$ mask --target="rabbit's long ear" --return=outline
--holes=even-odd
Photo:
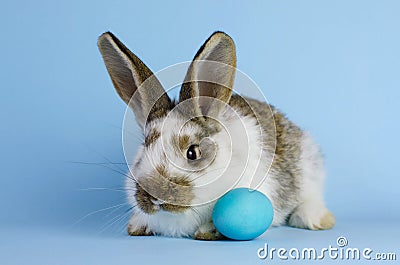
[[[136,120],[143,129],[146,122],[165,115],[172,107],[171,100],[165,92],[159,80],[155,77],[150,69],[119,40],[111,32],[106,32],[99,37],[98,41],[98,45],[107,69],[115,88],[122,100],[132,108],[135,114]]]
[[[180,92],[180,104],[189,98],[191,103],[184,108],[186,113],[192,116],[217,116],[221,109],[229,102],[232,92],[236,68],[236,56],[235,45],[232,39],[226,34],[222,32],[215,32],[204,43],[195,56],[189,68]]]

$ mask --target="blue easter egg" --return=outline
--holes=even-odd
[[[217,201],[212,214],[212,218],[215,226],[218,231],[225,236],[231,239],[238,240],[250,240],[259,236],[267,230],[271,224],[274,216],[273,207],[269,199],[262,193],[258,191],[245,188],[238,188],[230,191],[225,194]]]

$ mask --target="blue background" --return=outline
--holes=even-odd
[[[1,83],[0,110],[0,198],[1,264],[21,264],[28,256],[30,264],[103,264],[143,261],[153,255],[152,261],[179,263],[186,260],[203,263],[211,257],[222,264],[234,260],[257,264],[256,250],[266,242],[279,246],[324,246],[334,243],[338,235],[344,234],[352,244],[368,244],[384,251],[399,250],[400,234],[396,224],[400,221],[398,157],[399,144],[400,64],[400,3],[395,1],[263,1],[248,3],[236,1],[137,1],[3,1],[0,11],[1,37],[0,79]],[[97,36],[110,29],[155,72],[175,63],[190,60],[206,38],[215,30],[224,30],[233,37],[237,46],[238,68],[250,76],[261,88],[270,102],[288,114],[289,118],[312,133],[324,151],[328,175],[326,183],[326,200],[329,208],[337,215],[337,225],[332,231],[312,232],[288,228],[273,228],[257,241],[210,243],[179,239],[151,238],[130,238],[125,235],[126,209],[121,172],[125,172],[124,160],[121,143],[121,129],[125,106],[115,93],[96,45]],[[122,206],[99,211],[118,204]]]

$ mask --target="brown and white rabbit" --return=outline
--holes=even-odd
[[[315,230],[333,228],[335,221],[334,216],[325,206],[323,195],[324,172],[323,159],[318,147],[307,132],[303,131],[272,106],[257,100],[240,96],[232,93],[236,69],[236,54],[234,41],[224,32],[215,32],[206,41],[194,57],[182,85],[178,103],[170,99],[159,81],[142,61],[130,51],[110,31],[99,36],[98,45],[109,74],[117,92],[133,111],[136,119],[144,134],[144,141],[138,151],[136,159],[128,174],[126,185],[128,201],[135,208],[128,224],[128,233],[133,236],[158,235],[177,237],[191,237],[204,240],[215,240],[223,237],[214,227],[211,216],[216,199],[229,189],[235,187],[248,187],[253,179],[261,180],[256,189],[269,196],[274,208],[273,226],[285,225]]]

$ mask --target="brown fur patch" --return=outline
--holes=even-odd
[[[155,213],[161,209],[172,212],[182,212],[189,208],[189,206],[194,197],[191,183],[185,176],[169,176],[169,174],[164,166],[161,165],[156,167],[155,171],[149,176],[139,180],[140,184],[137,184],[137,190],[135,195],[139,207],[145,212],[149,214]],[[155,205],[151,200],[156,201],[158,198],[165,202],[159,205]]]
[[[181,135],[183,136],[179,136],[178,144],[181,151],[182,150],[186,150],[189,146],[189,142],[190,138],[189,135]]]
[[[180,153],[185,154],[186,151],[190,144],[190,136],[188,135],[182,135],[174,134],[172,137],[171,142],[172,140],[172,145],[176,152]]]
[[[157,119],[166,117],[168,113],[173,107],[173,103],[169,101],[168,103],[164,96],[162,97],[156,101],[153,105],[149,113],[149,115],[147,121],[148,122],[152,121]],[[166,98],[168,98],[169,99],[166,93],[165,92]]]
[[[157,166],[156,167],[156,171],[154,175],[156,176],[167,177],[168,172],[167,171],[165,165],[159,165]]]
[[[261,125],[263,137],[263,148],[266,152],[275,153],[270,170],[275,174],[268,174],[271,176],[275,175],[280,177],[279,182],[281,184],[277,192],[277,199],[274,206],[276,210],[283,209],[294,209],[298,200],[301,172],[298,164],[301,151],[301,143],[302,131],[271,105],[265,103],[254,99],[244,98],[238,95],[233,95],[229,104],[243,115],[247,116],[251,116],[257,119],[257,123]]]
[[[160,136],[161,135],[159,131],[153,128],[153,129],[150,130],[150,131],[145,138],[145,147],[148,147],[155,142],[156,142],[156,141]]]
[[[185,211],[190,208],[187,206],[183,206],[171,204],[165,203],[161,205],[160,205],[163,210],[170,212],[176,213],[180,213]]]
[[[158,210],[152,202],[151,200],[155,200],[155,198],[153,197],[148,193],[137,183],[136,184],[136,191],[135,196],[137,203],[138,207],[144,212],[149,214],[153,214],[157,212]]]
[[[173,178],[169,178],[169,180],[182,188],[181,192],[185,191],[189,197],[189,198],[193,199],[194,195],[190,193],[187,192],[187,188],[191,188],[191,184],[189,180],[185,177],[171,177]],[[162,209],[170,212],[174,212],[177,213],[182,212],[190,208],[186,205],[171,204],[167,203],[162,203],[164,204],[160,205]],[[188,202],[182,201],[182,203],[186,203]]]

